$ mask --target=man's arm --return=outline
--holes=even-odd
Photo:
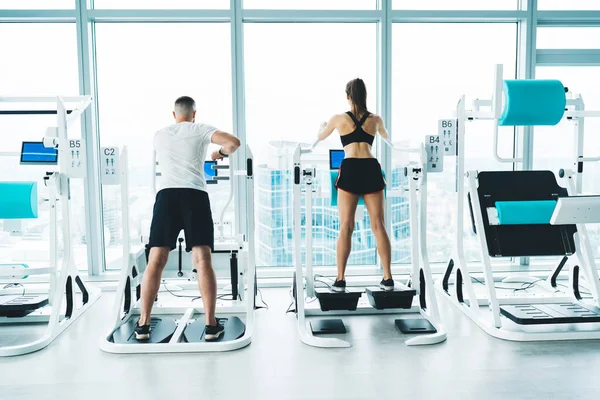
[[[217,130],[213,134],[211,139],[212,143],[222,146],[219,151],[213,153],[212,158],[214,160],[221,158],[224,156],[229,155],[233,153],[239,148],[241,144],[240,140],[236,137],[226,132],[221,131]]]

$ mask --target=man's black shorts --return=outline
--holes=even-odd
[[[194,246],[209,246],[214,251],[214,229],[209,198],[208,194],[201,190],[185,188],[168,188],[159,191],[156,195],[148,247],[168,247],[172,250],[176,248],[176,244],[179,233],[183,228],[185,235],[186,249],[188,253]]]

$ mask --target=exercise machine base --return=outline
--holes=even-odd
[[[412,318],[410,319],[399,319],[395,320],[395,324],[398,329],[404,334],[418,334],[437,333],[436,328],[427,320],[423,318]]]
[[[112,342],[119,344],[124,344],[165,343],[169,341],[178,326],[173,318],[164,318],[152,317],[150,324],[150,339],[145,341],[138,341],[135,337],[134,332],[138,321],[136,318],[132,318],[126,323],[122,325],[112,333]]]
[[[315,289],[315,294],[320,304],[321,311],[341,310],[354,311],[357,309],[358,302],[363,292],[352,292],[347,290],[344,292],[333,292],[328,289]]]
[[[310,321],[311,330],[313,334],[343,334],[347,333],[346,327],[341,319],[322,319],[320,320],[316,320]]]
[[[0,317],[7,317],[16,318],[23,317],[32,312],[44,306],[48,305],[48,296],[30,295],[7,295],[5,296],[0,296]]]
[[[227,318],[218,318],[219,322],[225,327],[224,334],[218,339],[213,342],[224,342],[236,340],[243,336],[245,332],[245,325],[241,319],[237,317],[229,317]],[[184,340],[189,343],[205,342],[205,331],[206,325],[204,321],[202,317],[186,327],[183,333]]]
[[[414,296],[416,295],[416,290],[401,286],[396,286],[393,290],[387,291],[377,287],[366,288],[366,292],[370,303],[372,307],[379,310],[396,308],[405,309],[411,308]]]
[[[600,308],[583,305],[579,303],[558,303],[554,304],[533,304],[511,305],[504,305],[500,307],[501,314],[519,325],[532,325],[574,323],[593,323],[600,322]]]

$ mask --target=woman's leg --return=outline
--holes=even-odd
[[[346,266],[351,250],[351,246],[352,236],[355,224],[355,215],[359,197],[360,196],[338,189],[338,208],[340,224],[340,231],[337,242],[337,265],[338,271],[337,276],[337,280],[344,280]]]
[[[386,231],[384,219],[384,192],[382,191],[370,194],[365,194],[363,197],[370,217],[371,227],[373,233],[376,239],[377,248],[382,264],[384,271],[384,279],[388,279],[392,278],[391,269],[391,246],[389,238]]]

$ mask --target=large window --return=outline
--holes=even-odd
[[[255,9],[344,9],[348,10],[355,9],[375,9],[377,4],[377,0],[284,0],[244,0],[243,4],[244,8]]]
[[[0,24],[0,37],[12,39],[0,41],[0,52],[3,56],[0,66],[0,87],[3,96],[50,96],[78,94],[77,48],[75,24]],[[40,141],[47,127],[56,126],[56,117],[48,115],[26,116],[2,115],[0,119],[0,135],[2,139],[0,162],[0,181],[37,181],[39,218],[16,221],[0,220],[0,263],[23,262],[34,265],[47,265],[50,255],[49,239],[50,227],[48,192],[43,181],[46,171],[54,170],[48,166],[28,166],[18,164],[22,141]],[[71,228],[75,259],[78,269],[87,270],[87,258],[84,193],[82,180],[71,180]],[[34,108],[54,108],[56,104],[14,103],[0,103],[1,109],[8,110]],[[80,125],[76,122],[69,131],[71,138],[80,138]],[[63,244],[59,243],[59,258],[62,254]]]
[[[256,222],[258,229],[258,263],[264,266],[281,266],[292,265],[293,258],[292,225],[292,184],[291,169],[294,146],[298,143],[311,144],[316,138],[319,125],[333,115],[349,110],[344,89],[348,80],[359,77],[365,80],[368,90],[368,107],[376,113],[377,28],[375,24],[246,24],[245,29],[245,60],[247,123],[247,141],[255,151],[257,168],[256,207]],[[329,168],[326,164],[329,148],[342,149],[338,134],[334,134],[324,143],[320,144],[313,159],[318,168],[317,177],[323,196],[314,200],[313,217],[314,233],[312,254],[315,265],[335,265],[335,243],[339,229],[339,221],[336,208],[330,206]],[[353,252],[349,262],[355,264],[373,264],[377,261],[374,240],[370,228],[367,213],[364,218],[358,221],[353,239]]]
[[[0,9],[16,9],[20,10],[27,9],[75,9],[75,0],[0,0]]]
[[[576,127],[572,122],[564,121],[554,127],[536,127],[534,137],[534,169],[551,170],[555,172],[562,168],[573,169],[575,160],[575,136],[577,132]],[[590,84],[597,81],[597,77],[600,72],[600,67],[538,67],[536,71],[536,78],[543,79],[559,79],[572,93],[581,95],[585,103],[585,110],[600,110],[600,92],[598,84]],[[584,157],[600,157],[600,139],[596,133],[600,128],[600,120],[596,118],[585,118],[584,123],[585,130],[584,149]],[[600,163],[585,163],[583,177],[583,191],[587,194],[600,194]],[[592,243],[596,256],[600,257],[600,224],[588,225],[588,231],[591,235]],[[567,185],[563,181],[562,186]]]
[[[230,5],[230,0],[165,0],[94,0],[94,7],[98,9],[228,9]]]
[[[600,48],[600,28],[594,27],[540,27],[537,31],[537,49],[595,49]]]
[[[428,10],[512,10],[516,10],[519,4],[519,0],[436,0],[392,0],[392,8],[397,9]]]
[[[600,3],[596,0],[538,0],[538,9],[541,10],[600,10]]]
[[[516,24],[442,24],[395,24],[393,29],[392,136],[394,141],[404,141],[417,144],[423,141],[425,135],[437,134],[438,119],[452,118],[458,101],[462,94],[467,95],[467,105],[474,99],[491,99],[495,64],[504,64],[504,78],[515,79],[516,61]],[[447,262],[453,245],[453,229],[447,229],[456,225],[455,158],[445,157],[443,173],[429,174],[428,231],[428,246],[432,262]],[[490,170],[511,169],[513,164],[502,164],[493,160],[492,121],[475,121],[466,126],[466,169]],[[513,128],[500,128],[500,156],[512,158]],[[478,250],[471,228],[469,212],[465,209],[465,232],[469,241],[466,248],[469,258],[478,258]]]
[[[98,89],[100,136],[102,146],[127,146],[129,154],[129,190],[130,236],[134,245],[140,244],[140,237],[148,234],[155,194],[151,192],[153,136],[156,131],[174,122],[172,114],[174,100],[181,95],[193,96],[197,105],[197,120],[229,132],[232,128],[230,30],[230,24],[159,24],[97,24]],[[119,188],[114,186],[104,186],[103,191],[103,205],[107,268],[121,268],[121,212]],[[208,185],[213,209],[213,218],[217,221],[230,189],[229,182],[221,182],[217,185]],[[231,205],[225,219],[230,228],[225,233],[233,232],[233,210],[235,205]]]

